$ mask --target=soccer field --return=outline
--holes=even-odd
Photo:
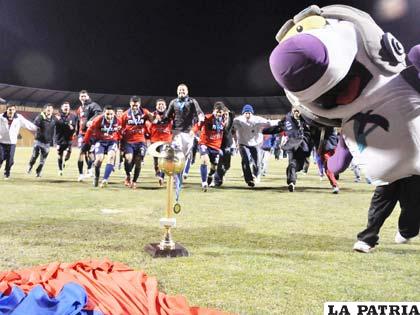
[[[123,170],[117,170],[112,174],[108,188],[93,188],[91,180],[77,183],[76,148],[61,178],[57,175],[56,152],[52,149],[41,179],[25,173],[32,148],[18,148],[10,181],[0,181],[1,202],[0,207],[0,271],[48,263],[53,261],[72,262],[80,259],[108,257],[157,277],[161,290],[170,295],[180,294],[186,296],[191,305],[209,307],[240,314],[322,314],[323,303],[327,301],[420,301],[420,242],[417,237],[411,244],[397,245],[393,243],[399,211],[398,207],[382,228],[379,247],[371,255],[351,252],[357,234],[366,224],[368,208],[373,187],[364,183],[354,183],[352,174],[349,170],[340,177],[341,194],[333,195],[328,180],[320,182],[315,165],[311,165],[308,175],[299,175],[295,193],[288,193],[285,176],[286,161],[270,160],[269,173],[255,189],[248,188],[242,179],[239,158],[235,157],[223,187],[202,193],[198,164],[192,165],[191,174],[181,193],[182,212],[177,216],[177,227],[173,232],[174,240],[184,245],[190,252],[190,257],[171,259],[154,259],[142,250],[147,243],[159,241],[163,232],[159,227],[159,218],[163,216],[165,189],[159,188],[153,175],[152,158],[147,156],[137,191],[123,186]]]

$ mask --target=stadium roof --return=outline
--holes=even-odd
[[[75,107],[78,101],[79,92],[52,90],[28,87],[18,86],[0,83],[0,97],[17,105],[26,106],[40,107],[47,103],[52,103],[58,105],[67,100]],[[196,98],[202,108],[206,112],[210,112],[212,108],[212,104],[217,101],[223,101],[229,108],[237,113],[240,112],[244,104],[250,104],[254,106],[256,114],[263,115],[270,115],[285,114],[290,110],[291,106],[286,97],[282,96],[258,97],[198,97],[192,96]],[[120,95],[95,93],[89,92],[90,98],[101,105],[111,105],[117,107],[119,106],[124,107],[128,106],[129,99],[132,95]],[[154,108],[154,104],[157,98],[162,98],[169,102],[175,96],[141,96],[143,106],[150,109]]]

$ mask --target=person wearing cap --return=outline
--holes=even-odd
[[[173,123],[172,127],[173,135],[173,143],[183,151],[186,159],[186,165],[184,169],[184,180],[188,176],[188,172],[191,161],[191,155],[194,139],[194,133],[192,129],[194,124],[199,121],[204,121],[204,114],[196,100],[188,95],[188,88],[184,83],[177,86],[177,93],[178,97],[172,100],[169,104],[164,119],[172,119]]]
[[[245,104],[243,107],[241,116],[235,118],[233,122],[233,127],[236,133],[237,142],[239,146],[239,150],[241,157],[241,163],[244,179],[249,187],[254,187],[256,182],[259,182],[260,178],[260,170],[261,154],[260,150],[263,140],[262,130],[268,127],[278,125],[279,121],[277,120],[269,120],[259,116],[254,115],[254,110],[251,104]]]
[[[16,106],[12,104],[6,104],[6,110],[0,117],[0,168],[4,160],[6,163],[4,173],[4,179],[9,179],[10,175],[11,168],[14,163],[14,157],[18,135],[21,127],[33,132],[37,131],[37,126],[28,120],[24,118],[21,114],[16,113]],[[0,98],[0,103],[5,103],[5,101]]]

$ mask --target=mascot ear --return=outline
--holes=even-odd
[[[388,33],[384,34],[383,30],[377,25],[370,15],[365,12],[349,6],[341,5],[332,5],[321,8],[321,15],[326,18],[342,20],[352,22],[355,26],[362,39],[365,50],[367,54],[374,64],[384,71],[392,74],[399,73],[406,68],[404,47],[402,45],[392,34]]]
[[[384,61],[385,60],[386,60],[390,62],[390,64],[394,64],[396,65],[400,63],[404,63],[405,61],[405,51],[403,46],[402,45],[391,33],[388,32],[383,34],[381,41],[382,51],[381,50],[379,54],[384,53],[382,56]]]

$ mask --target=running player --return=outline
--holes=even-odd
[[[161,119],[164,117],[166,109],[166,102],[162,99],[158,99],[156,102],[156,109],[154,113],[153,113],[156,118],[153,122],[147,122],[148,132],[150,139],[151,143],[162,141],[170,143],[172,140],[172,121]],[[158,162],[158,158],[154,156],[154,166],[155,174],[161,187],[163,185],[164,177],[164,173],[159,169]]]
[[[55,140],[57,148],[58,162],[59,175],[62,176],[63,174],[63,170],[65,166],[65,162],[69,160],[71,155],[72,149],[72,145],[73,137],[75,133],[77,124],[77,115],[70,113],[70,103],[66,100],[61,106],[60,112],[56,115],[55,136]]]
[[[141,99],[137,96],[132,96],[130,99],[130,108],[122,115],[122,141],[124,144],[124,149],[125,157],[124,166],[126,174],[125,185],[128,187],[135,189],[137,186],[137,181],[141,171],[141,164],[144,158],[147,149],[145,136],[146,130],[146,126],[145,122],[148,120],[153,121],[155,116],[146,109],[141,107]],[[132,178],[131,176],[131,172],[134,166],[134,173]]]
[[[173,143],[181,149],[185,156],[186,161],[186,165],[184,169],[184,179],[186,179],[188,175],[189,164],[191,163],[191,153],[194,137],[194,132],[191,130],[195,122],[204,120],[204,115],[197,101],[193,98],[189,97],[188,92],[188,88],[184,83],[177,86],[177,93],[178,97],[170,102],[167,110],[165,114],[165,119],[172,119],[173,123]]]
[[[38,128],[35,137],[33,148],[32,155],[29,162],[27,173],[30,174],[33,166],[40,155],[40,159],[38,167],[36,169],[36,177],[41,177],[41,173],[46,160],[49,153],[50,146],[53,145],[54,128],[55,128],[56,119],[53,115],[54,108],[52,104],[49,103],[45,104],[42,112],[35,118],[34,123]]]
[[[95,159],[94,163],[95,173],[93,184],[95,188],[99,185],[100,170],[105,154],[109,157],[105,169],[104,175],[100,187],[106,187],[110,176],[114,168],[114,164],[117,150],[117,143],[120,138],[121,123],[115,115],[114,109],[109,105],[104,108],[104,113],[93,120],[91,126],[88,128],[84,137],[83,144],[86,145],[91,143],[93,134],[96,141],[94,145]]]
[[[199,142],[198,142],[201,160],[200,172],[202,181],[202,190],[206,192],[210,183],[212,182],[214,173],[215,173],[219,158],[223,135],[224,127],[224,119],[223,121],[224,112],[226,108],[222,102],[216,102],[213,107],[213,113],[205,115],[204,121],[199,123],[198,127],[201,132]],[[210,165],[210,171],[208,174],[208,165]]]
[[[77,109],[78,121],[78,126],[77,131],[78,139],[78,143],[80,151],[78,162],[78,166],[79,174],[78,181],[83,181],[84,177],[83,170],[83,162],[85,159],[87,166],[88,172],[88,176],[91,176],[91,168],[93,161],[93,155],[89,153],[91,148],[91,143],[84,143],[84,136],[89,126],[91,125],[94,118],[102,113],[101,107],[96,103],[91,100],[87,91],[83,90],[79,92],[79,99],[82,105]]]

